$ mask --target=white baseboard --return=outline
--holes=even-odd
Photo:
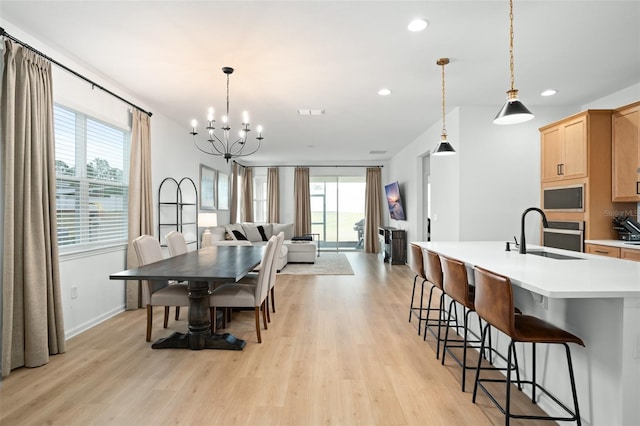
[[[117,307],[112,310],[105,313],[97,317],[83,323],[69,330],[65,330],[65,340],[68,340],[73,337],[111,318],[125,310],[125,304]]]

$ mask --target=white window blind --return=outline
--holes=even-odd
[[[107,244],[125,243],[127,239],[128,166],[130,133],[76,111],[54,104],[54,125],[56,153],[56,194],[58,241],[61,251],[86,249]]]

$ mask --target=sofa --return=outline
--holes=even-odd
[[[294,223],[285,224],[275,223],[243,223],[239,224],[232,224],[210,228],[212,239],[212,245],[265,245],[270,237],[284,231],[285,240],[278,258],[278,272],[284,268],[289,263],[314,263],[317,252],[317,243],[313,241],[307,241],[302,243],[292,240],[294,236]]]

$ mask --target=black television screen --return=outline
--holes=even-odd
[[[385,191],[389,209],[390,217],[396,220],[406,220],[404,208],[400,194],[400,190],[398,182],[396,181],[385,186]]]

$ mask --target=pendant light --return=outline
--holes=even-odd
[[[514,39],[513,22],[513,0],[509,0],[510,37],[509,41],[510,51],[510,65],[511,85],[510,90],[506,92],[508,96],[507,101],[496,116],[493,121],[494,124],[503,125],[514,124],[528,121],[534,118],[534,115],[518,100],[518,90],[514,88],[514,66],[513,43]]]
[[[433,153],[433,155],[437,156],[454,155],[456,152],[449,142],[447,140],[447,136],[445,120],[445,71],[444,69],[445,65],[449,63],[449,58],[441,58],[437,60],[437,65],[440,65],[442,68],[442,125],[443,125],[442,129],[441,140],[436,149]]]

